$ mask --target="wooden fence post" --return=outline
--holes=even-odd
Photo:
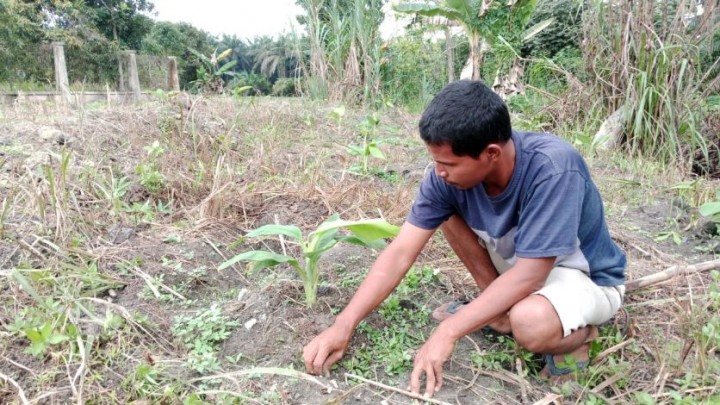
[[[136,54],[135,50],[127,50],[126,53],[128,57],[128,67],[129,81],[128,79],[129,88],[132,93],[134,100],[139,100],[141,95],[137,65]]]
[[[180,91],[179,81],[177,67],[177,61],[175,57],[171,56],[168,59],[168,89],[171,91]]]
[[[59,93],[62,103],[68,105],[72,103],[72,96],[69,87],[69,82],[64,53],[64,42],[52,42],[53,49],[56,91]]]

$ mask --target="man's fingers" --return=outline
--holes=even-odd
[[[330,354],[324,363],[322,367],[322,369],[323,375],[327,375],[329,372],[332,365],[336,363],[343,356],[344,352],[341,350],[336,350],[331,353]]]
[[[432,392],[428,391],[431,396],[434,392],[438,392],[441,388],[443,383],[443,372],[442,363],[438,364],[440,365],[436,365],[434,374],[436,379],[436,383],[434,389]]]
[[[425,395],[429,397],[433,395],[435,391],[436,383],[436,377],[435,372],[432,367],[432,365],[427,365],[426,371],[426,386]]]
[[[318,350],[317,345],[313,345],[311,341],[311,343],[305,347],[303,351],[303,356],[305,364],[306,369],[310,374],[315,374],[313,362],[316,356]]]
[[[412,372],[411,377],[410,391],[416,394],[419,394],[420,388],[420,377],[424,371],[420,366],[416,365]]]
[[[328,356],[328,351],[325,347],[321,347],[315,356],[312,362],[313,369],[312,373],[317,375],[321,374],[323,370],[323,366]]]

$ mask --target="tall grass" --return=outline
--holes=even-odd
[[[707,157],[708,144],[699,130],[703,117],[703,106],[708,95],[718,91],[719,79],[716,60],[713,64],[703,63],[702,54],[714,32],[720,29],[718,18],[693,17],[697,11],[696,3],[683,0],[663,4],[650,0],[613,3],[598,1],[588,8],[585,20],[586,62],[596,89],[610,111],[622,108],[625,112],[625,129],[622,144],[631,155],[655,159],[667,163],[689,164],[697,153]],[[714,7],[707,7],[705,13],[716,14]]]
[[[310,58],[304,61],[304,70],[307,78],[305,91],[313,98],[327,98],[331,100],[342,100],[346,102],[363,101],[370,101],[379,95],[380,85],[380,52],[381,40],[379,32],[379,24],[382,19],[381,0],[303,0],[299,3],[306,13],[306,24],[310,41]]]

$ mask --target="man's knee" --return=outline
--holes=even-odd
[[[529,351],[537,353],[543,353],[547,347],[563,337],[562,325],[558,316],[553,306],[545,297],[538,295],[532,295],[522,300],[512,307],[509,313],[510,322],[514,338],[519,344]]]

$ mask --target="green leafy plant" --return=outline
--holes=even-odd
[[[210,92],[220,94],[224,92],[224,85],[223,76],[233,76],[236,74],[231,70],[238,62],[233,60],[224,63],[220,66],[220,62],[229,57],[232,53],[232,49],[227,49],[218,55],[216,49],[210,57],[204,55],[195,49],[189,48],[190,52],[192,53],[200,60],[201,64],[197,71],[197,79],[191,82],[200,92]]]
[[[132,185],[132,182],[126,177],[116,177],[111,168],[107,175],[100,178],[92,183],[92,185],[96,195],[100,198],[108,202],[110,208],[110,212],[114,215],[118,214],[122,206],[122,199]]]
[[[720,235],[720,189],[716,191],[716,192],[714,201],[710,201],[703,204],[699,207],[700,214],[706,217],[709,217],[712,222],[716,224],[716,234]]]
[[[360,130],[363,141],[361,145],[350,145],[347,149],[350,154],[354,156],[360,156],[362,161],[362,165],[358,167],[354,167],[352,170],[357,171],[363,174],[368,174],[369,158],[372,157],[384,160],[387,158],[379,148],[380,141],[373,139],[380,121],[376,113],[365,118],[360,125]]]
[[[338,127],[340,129],[342,125],[342,120],[345,115],[346,111],[346,110],[345,106],[339,106],[329,113],[329,117],[334,120],[337,121]]]
[[[159,168],[159,159],[165,152],[164,148],[160,145],[159,141],[155,140],[152,144],[144,147],[144,148],[147,153],[146,161],[140,164],[136,167],[136,171],[140,176],[140,184],[146,188],[150,193],[155,194],[161,190],[164,184],[164,177]]]
[[[425,339],[430,320],[430,310],[425,306],[414,305],[423,293],[422,289],[430,287],[439,280],[435,271],[429,267],[413,267],[406,275],[400,284],[377,310],[383,322],[373,323],[363,321],[358,328],[358,334],[364,335],[370,343],[353,350],[345,361],[341,363],[344,368],[350,372],[368,377],[372,377],[376,372],[377,359],[383,359],[382,366],[385,373],[389,375],[401,375],[412,369],[412,353]]]
[[[251,262],[251,270],[257,270],[287,263],[295,269],[303,281],[307,306],[312,306],[316,301],[317,289],[320,273],[318,263],[323,254],[340,242],[346,242],[373,248],[379,248],[384,246],[384,238],[394,237],[400,229],[382,219],[366,219],[354,221],[341,220],[337,214],[330,217],[315,230],[304,237],[301,230],[297,226],[269,224],[256,229],[248,233],[246,237],[276,236],[281,235],[291,238],[293,242],[300,246],[304,259],[303,265],[298,258],[269,251],[262,251],[254,250],[240,254],[221,264],[219,269],[223,270],[240,261]],[[347,229],[351,234],[346,235],[339,232],[341,228]]]
[[[219,362],[217,356],[217,346],[229,337],[233,328],[239,325],[238,321],[232,320],[222,313],[222,309],[214,303],[211,307],[192,316],[177,316],[172,327],[173,334],[183,342],[189,350],[188,365],[194,370],[200,373],[219,369]]]

